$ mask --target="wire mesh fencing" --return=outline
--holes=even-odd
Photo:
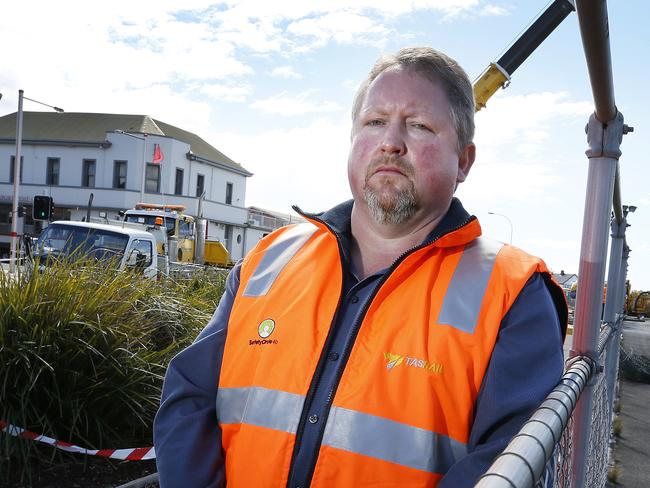
[[[631,380],[641,382],[650,383],[650,344],[646,344],[646,348],[642,347],[642,341],[635,342],[623,340],[621,344],[620,357],[620,374]],[[632,335],[634,331],[630,331],[629,334]]]
[[[612,411],[608,397],[608,384],[603,366],[607,364],[608,342],[620,337],[607,327],[603,327],[599,342],[599,354],[597,362],[587,357],[578,357],[568,360],[565,372],[556,388],[551,392],[485,474],[475,486],[482,488],[511,487],[560,488],[575,488],[573,460],[572,456],[574,445],[573,433],[574,411],[581,394],[588,388],[593,389],[589,426],[589,441],[586,459],[586,482],[581,488],[605,487],[610,460],[611,417]]]
[[[609,462],[609,444],[611,425],[611,414],[607,394],[607,383],[605,374],[599,373],[594,378],[595,382],[592,403],[592,407],[589,440],[589,446],[587,458],[587,487],[604,487],[606,482]],[[604,365],[607,359],[605,349],[599,359],[599,364]]]

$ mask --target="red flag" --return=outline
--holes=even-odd
[[[154,150],[152,163],[155,164],[159,164],[163,161],[164,157],[163,153],[158,144],[154,144]]]

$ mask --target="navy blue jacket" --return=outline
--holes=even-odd
[[[468,454],[451,468],[439,484],[439,488],[460,488],[473,486],[533,411],[558,382],[563,370],[562,330],[559,317],[544,276],[536,274],[528,282],[503,320],[490,362],[477,399],[475,415],[468,445]],[[215,314],[193,344],[176,356],[170,363],[165,379],[160,409],[155,419],[154,437],[161,487],[225,487],[224,461],[215,407],[215,401],[230,312],[239,284],[240,262],[229,274],[225,290]],[[337,320],[332,324],[334,336],[329,350],[322,353],[329,359],[322,370],[314,396],[307,399],[304,407],[317,416],[327,408],[338,366],[337,358],[349,338],[356,315],[372,292],[383,272],[358,280],[352,271],[344,279],[344,294]],[[311,471],[318,452],[318,437],[315,424],[306,423],[300,443],[295,452],[292,473],[288,486],[292,488],[309,486]],[[338,234],[344,244],[343,260],[350,260],[345,251],[350,249],[350,220],[351,202],[347,202],[319,216]],[[459,201],[454,199],[449,211],[427,240],[443,234],[470,218]]]

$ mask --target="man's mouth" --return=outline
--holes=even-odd
[[[372,175],[385,174],[396,174],[400,175],[405,176],[405,174],[403,170],[397,167],[393,166],[379,166],[372,174]]]

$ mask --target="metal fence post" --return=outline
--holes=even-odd
[[[618,224],[613,216],[611,222],[611,240],[607,286],[607,294],[603,319],[612,329],[612,335],[607,346],[605,371],[609,412],[609,422],[611,426],[612,410],[617,369],[615,362],[615,349],[620,337],[620,323],[618,319],[621,311],[619,307],[621,295],[625,294],[624,285],[625,274],[622,267],[623,261],[623,251],[627,224],[625,218]]]
[[[619,280],[620,286],[620,292],[616,302],[616,312],[621,319],[617,321],[619,328],[616,332],[615,337],[613,337],[607,354],[610,359],[607,364],[611,366],[612,372],[608,371],[608,393],[611,389],[611,396],[609,399],[610,418],[613,411],[613,401],[615,396],[616,386],[616,381],[618,377],[620,349],[621,345],[622,325],[622,320],[624,316],[624,306],[626,294],[626,289],[627,265],[630,249],[624,241],[622,254],[620,278]]]
[[[602,307],[603,287],[608,236],[607,229],[612,206],[614,187],[624,126],[622,113],[617,113],[614,119],[605,124],[599,121],[594,114],[590,117],[587,129],[589,147],[586,152],[589,162],[579,270],[572,355],[585,355],[598,362],[597,344]],[[573,428],[573,448],[571,456],[572,468],[572,488],[581,488],[586,487],[587,462],[593,399],[593,386],[588,386],[581,396],[575,412]]]

